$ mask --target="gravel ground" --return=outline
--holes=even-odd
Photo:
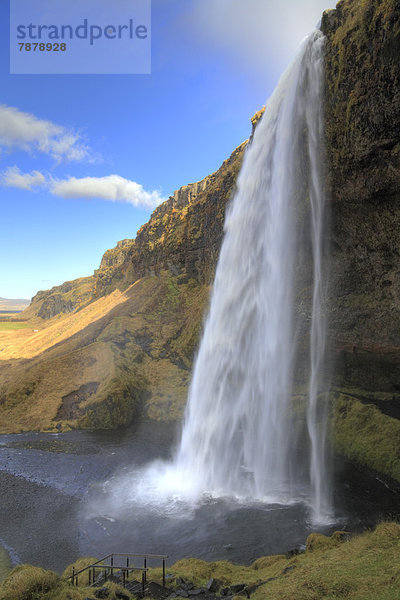
[[[30,482],[23,478],[0,471],[0,540],[10,553],[12,562],[29,563],[59,571],[61,564],[65,567],[79,557],[78,543],[79,531],[77,515],[79,506],[77,500],[63,494],[52,488]]]

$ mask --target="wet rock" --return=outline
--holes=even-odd
[[[235,584],[231,586],[230,585],[230,590],[233,595],[237,594],[241,592],[246,588],[246,584]]]
[[[109,594],[110,596],[110,591],[108,588],[104,587],[103,587],[96,590],[95,595],[95,597],[101,600],[102,599],[108,598]]]
[[[283,569],[282,574],[285,574],[295,569],[296,567],[296,565],[290,565],[292,566],[287,566],[287,567]]]
[[[118,590],[115,593],[116,598],[119,600],[130,600],[130,596],[126,593],[122,591]]]
[[[324,11],[322,16],[321,27],[321,31],[326,35],[328,32],[333,31],[337,28],[338,24],[338,15],[336,9],[328,9]]]
[[[155,582],[150,582],[146,585],[145,592],[145,596],[149,596],[157,600],[164,600],[170,596],[171,590],[166,588],[159,584]]]
[[[230,595],[230,587],[226,587],[222,588],[220,592],[221,596],[225,596],[225,597]]]
[[[223,584],[224,583],[220,580],[215,578],[211,578],[207,583],[206,587],[209,592],[216,592],[220,589]]]

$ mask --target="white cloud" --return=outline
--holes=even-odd
[[[43,174],[36,170],[35,170],[30,173],[22,173],[17,166],[7,168],[0,176],[0,183],[5,186],[28,190],[32,190],[33,187],[42,186],[45,184],[46,180]]]
[[[36,187],[43,187],[53,195],[66,198],[99,199],[116,202],[121,202],[152,209],[158,205],[166,199],[160,195],[158,191],[145,191],[143,186],[135,182],[114,174],[101,177],[90,177],[78,178],[72,177],[62,180],[47,178],[41,173],[35,170],[30,173],[22,173],[17,166],[13,166],[0,173],[0,185],[32,191]]]
[[[142,206],[148,208],[153,208],[165,200],[157,191],[148,192],[144,190],[143,186],[133,181],[124,178],[118,175],[113,174],[108,176],[100,177],[89,177],[79,178],[71,177],[65,180],[52,180],[50,183],[50,191],[55,195],[65,198],[99,198],[105,200],[116,202],[124,202],[129,203],[135,206]]]
[[[91,158],[88,146],[84,143],[79,134],[64,127],[48,121],[40,119],[29,113],[23,112],[12,106],[0,105],[0,146],[9,150],[20,149],[30,152],[35,151],[49,155],[58,162],[65,161],[79,161]]]
[[[185,25],[190,35],[194,35],[209,45],[217,46],[229,52],[238,60],[242,60],[248,68],[256,69],[260,75],[273,64],[279,74],[294,57],[301,40],[316,27],[325,9],[335,7],[337,0],[275,0],[200,0],[189,4],[184,19]]]

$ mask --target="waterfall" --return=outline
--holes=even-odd
[[[302,499],[310,503],[315,521],[323,521],[330,513],[329,491],[325,453],[327,389],[324,382],[325,326],[324,310],[325,272],[323,247],[326,213],[323,187],[323,54],[324,38],[318,30],[304,41],[300,53],[281,79],[267,106],[246,153],[234,196],[226,217],[224,238],[217,267],[209,311],[195,365],[181,439],[173,468],[193,494],[202,492],[287,503]],[[294,394],[294,375],[306,365],[308,392]]]

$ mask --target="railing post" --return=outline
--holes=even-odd
[[[166,582],[166,578],[165,559],[164,557],[162,561],[163,575],[163,587],[165,587]]]
[[[113,570],[114,562],[114,556],[112,553],[111,557],[111,561],[110,559],[111,565],[111,577],[113,577],[114,569]]]
[[[146,577],[146,573],[144,570],[142,573],[142,589],[143,595],[145,590]]]

